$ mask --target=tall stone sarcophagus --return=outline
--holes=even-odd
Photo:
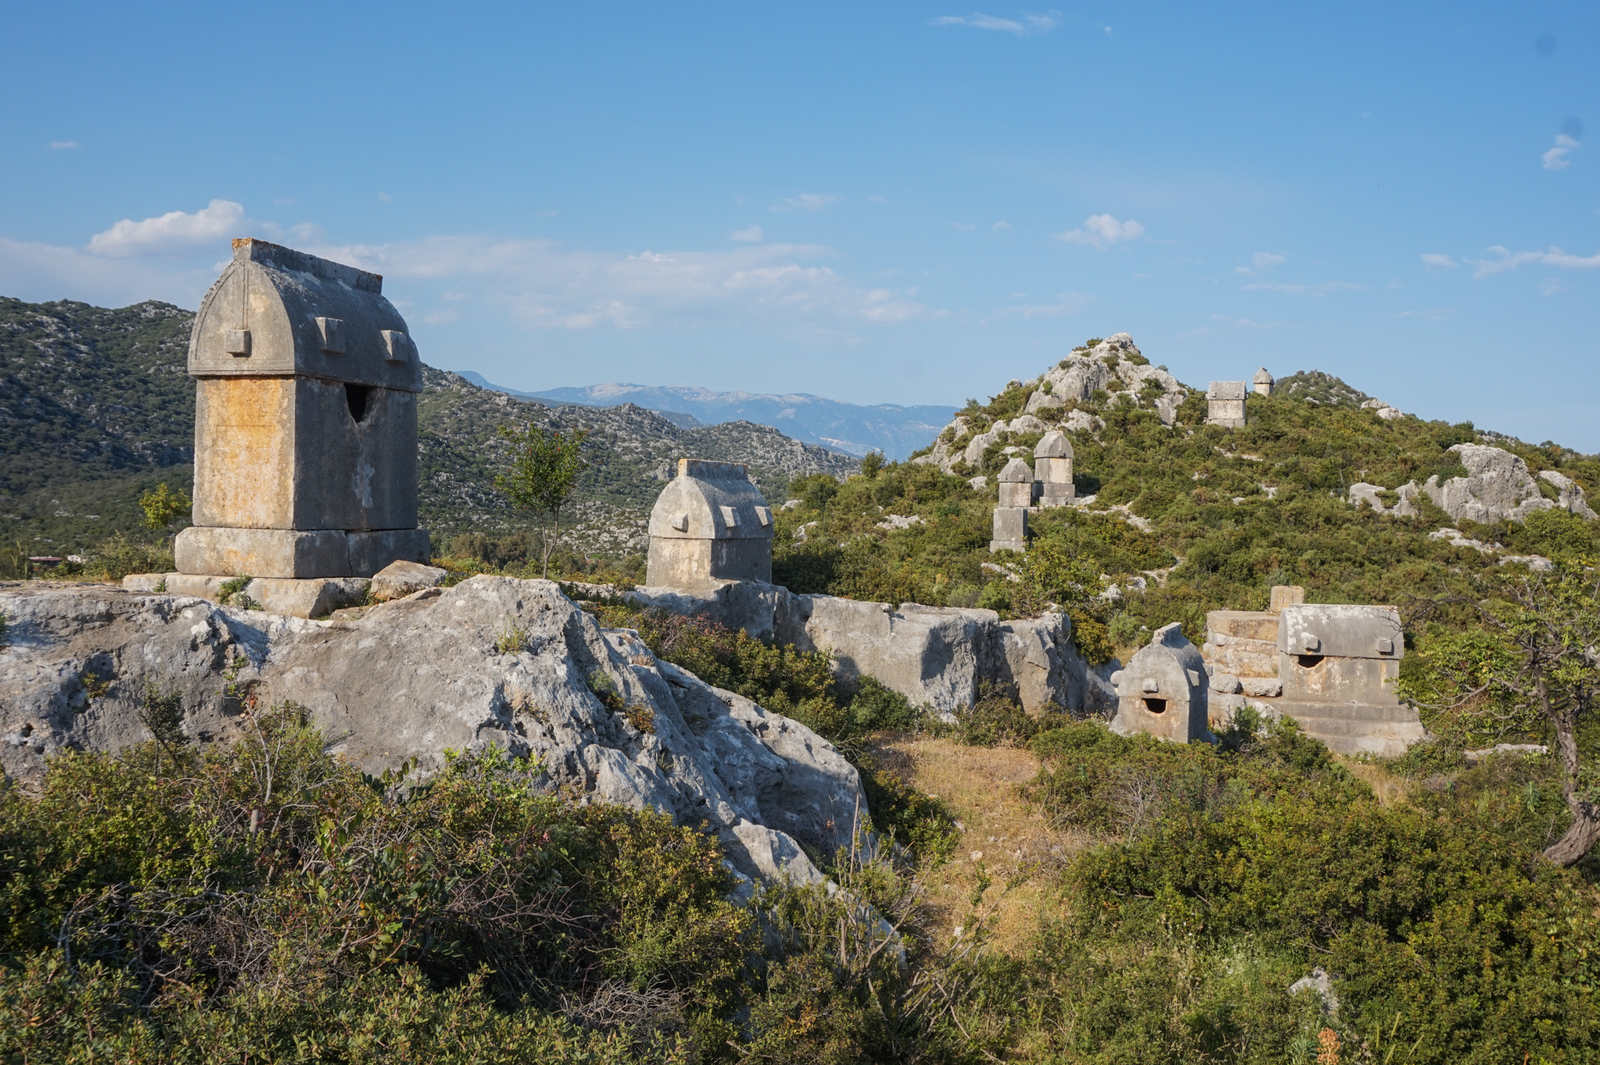
[[[193,526],[178,534],[175,546],[177,569],[184,574],[304,579],[371,575],[395,560],[428,561],[429,534],[417,528],[417,397],[422,381],[420,359],[401,315],[381,293],[382,277],[264,241],[236,239],[233,259],[202,302],[192,333],[187,370],[197,381]]]
[[[772,514],[763,495],[749,479],[745,464],[680,459],[677,476],[662,490],[649,520],[648,586],[690,589],[709,581],[728,580],[770,582],[772,570]]]

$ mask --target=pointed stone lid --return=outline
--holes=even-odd
[[[1055,430],[1046,433],[1035,448],[1034,454],[1035,458],[1070,458],[1074,457],[1073,449],[1069,441],[1062,432]]]
[[[998,481],[1002,483],[1024,483],[1033,481],[1033,472],[1028,463],[1019,457],[1014,457],[1007,464],[998,476]]]
[[[1274,377],[1263,367],[1258,370],[1253,379],[1253,383],[1258,384],[1270,384],[1274,383]]]

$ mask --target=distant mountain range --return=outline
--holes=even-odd
[[[484,388],[547,403],[607,407],[630,403],[652,410],[684,428],[741,421],[774,427],[795,439],[835,449],[859,457],[877,449],[890,459],[902,459],[930,443],[958,409],[953,406],[856,405],[807,394],[770,395],[741,392],[720,392],[693,386],[647,386],[619,383],[526,392],[491,383],[480,375],[466,370],[458,375]]]

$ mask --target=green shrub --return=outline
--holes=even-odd
[[[111,755],[65,753],[54,759],[38,796],[0,792],[0,1012],[0,1056],[59,1054],[86,1049],[96,1027],[125,1034],[127,1053],[186,1061],[202,1047],[212,1061],[261,1045],[285,1053],[311,1039],[343,1053],[387,1044],[430,1046],[489,1046],[496,1040],[575,1055],[587,1047],[622,1057],[636,1034],[667,1058],[693,1043],[719,1052],[742,998],[752,918],[725,899],[732,886],[717,840],[652,812],[574,804],[529,790],[538,769],[489,751],[455,758],[426,785],[367,778],[329,756],[299,710],[287,708],[258,714],[235,746],[205,753],[147,745]],[[641,1031],[586,1034],[556,1013],[619,1029],[591,999],[602,990]],[[46,1005],[62,1017],[48,1037],[26,1018]]]

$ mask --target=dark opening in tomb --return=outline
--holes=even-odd
[[[1160,698],[1150,698],[1146,697],[1144,701],[1146,710],[1153,714],[1162,714],[1166,709],[1168,700]]]
[[[1296,662],[1301,668],[1310,669],[1314,668],[1324,660],[1324,656],[1311,654],[1302,654],[1296,656]]]
[[[370,386],[359,385],[346,383],[344,387],[349,411],[354,421],[358,423],[362,422],[367,412],[368,399],[370,390]]]

